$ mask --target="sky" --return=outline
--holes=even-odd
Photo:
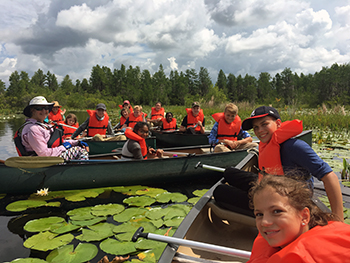
[[[59,82],[68,74],[75,84],[75,79],[89,78],[92,68],[97,65],[106,66],[112,69],[120,69],[121,65],[134,67],[139,66],[142,71],[148,69],[153,75],[162,63],[167,77],[172,69],[184,72],[188,69],[195,69],[197,74],[202,66],[207,69],[214,85],[221,68],[227,76],[230,72],[236,76],[249,74],[258,77],[261,72],[268,72],[273,76],[287,68],[297,73],[312,74],[335,63],[345,64],[350,62],[350,0],[113,0],[92,0],[88,1],[74,0],[65,1],[57,0],[0,0],[0,78],[8,86],[10,74],[15,71],[26,71],[30,77],[39,69],[56,74]]]

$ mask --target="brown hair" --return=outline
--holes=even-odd
[[[226,104],[224,112],[225,111],[227,111],[231,113],[232,114],[233,114],[237,115],[238,113],[238,108],[235,104],[231,103],[227,103],[229,104]]]
[[[67,123],[68,125],[67,120],[71,118],[74,119],[75,123],[79,122],[78,121],[77,116],[75,114],[71,113],[69,113],[66,118],[65,121],[66,125]]]
[[[312,195],[312,191],[308,187],[307,183],[298,179],[294,177],[280,176],[266,175],[260,182],[256,181],[253,185],[249,192],[250,202],[250,206],[253,210],[254,206],[253,201],[254,195],[266,188],[268,186],[272,187],[279,195],[287,197],[291,206],[300,211],[307,207],[310,211],[310,216],[309,229],[319,225],[323,226],[328,224],[328,221],[340,221],[338,217],[334,214],[325,212],[320,209],[311,199]]]

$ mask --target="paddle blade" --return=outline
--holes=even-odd
[[[22,168],[38,168],[47,167],[58,164],[63,163],[64,163],[64,159],[60,157],[53,157],[33,156],[23,156],[19,157],[12,157],[8,158],[5,162],[5,165],[9,167]]]

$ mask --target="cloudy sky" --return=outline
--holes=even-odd
[[[122,63],[126,66],[139,66],[141,70],[148,69],[153,74],[162,63],[167,76],[171,70],[184,71],[192,67],[198,72],[201,66],[207,68],[214,84],[220,69],[227,73],[258,76],[260,72],[268,72],[273,76],[287,67],[298,73],[312,74],[335,63],[342,64],[350,62],[350,0],[113,0],[71,0],[67,1],[55,0],[0,0],[0,77],[7,85],[10,74],[14,71],[26,71],[31,76],[40,68],[45,72],[49,71],[57,75],[59,82],[68,73],[72,80],[89,78],[92,67],[96,65],[119,69]]]

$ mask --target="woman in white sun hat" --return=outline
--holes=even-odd
[[[75,159],[82,160],[88,160],[88,146],[86,143],[75,140],[62,140],[63,131],[60,128],[44,123],[44,121],[53,107],[54,103],[48,103],[45,97],[41,96],[37,96],[32,99],[22,112],[28,118],[16,133],[15,138],[15,142],[18,154],[28,156],[34,155],[43,156],[59,156],[67,160]]]

